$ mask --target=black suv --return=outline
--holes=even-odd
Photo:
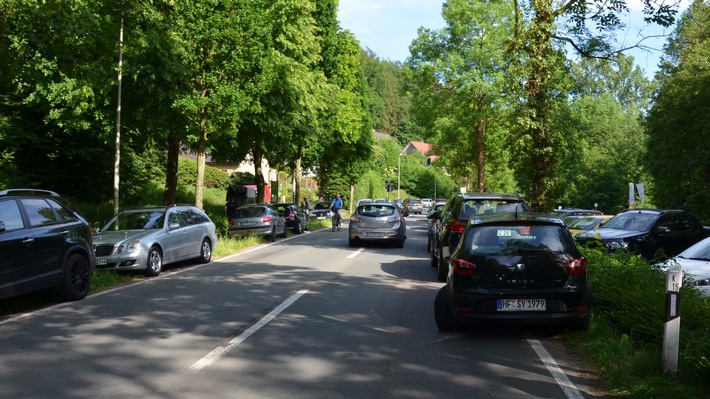
[[[80,216],[65,205],[57,193],[45,190],[23,189],[0,190],[0,299],[31,292],[50,287],[56,287],[64,300],[78,300],[84,298],[89,291],[91,276],[95,267],[95,258],[92,248],[92,238],[89,224]]]
[[[587,273],[587,261],[578,248],[570,232],[558,217],[548,214],[526,212],[522,213],[500,213],[472,216],[463,233],[460,242],[449,260],[447,284],[436,295],[434,310],[436,323],[440,331],[452,331],[459,322],[561,323],[574,330],[587,329],[590,319],[591,285]]]
[[[440,215],[434,215],[440,219],[432,234],[433,240],[431,250],[431,266],[437,268],[438,281],[445,281],[448,269],[447,260],[452,250],[457,246],[460,235],[463,231],[471,215],[504,212],[513,213],[529,211],[529,207],[521,195],[517,194],[483,193],[456,193],[448,200]]]
[[[602,227],[595,230],[583,231],[575,237],[579,243],[584,244],[600,243],[608,250],[624,249],[641,255],[648,260],[654,259],[657,255],[657,251],[663,250],[666,257],[672,257],[709,235],[710,230],[706,229],[694,215],[686,211],[680,210],[636,209],[629,209],[616,215]]]

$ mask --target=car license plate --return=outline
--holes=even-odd
[[[107,263],[107,259],[105,258],[98,258],[97,261],[97,265],[106,265]]]
[[[542,311],[546,310],[546,303],[545,299],[499,299],[497,302],[497,311]]]
[[[250,222],[243,222],[242,221],[241,226],[252,226],[256,224],[256,222],[252,221],[248,221]]]
[[[380,232],[367,232],[366,235],[366,237],[383,237],[384,235],[384,233]]]

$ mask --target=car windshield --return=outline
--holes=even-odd
[[[362,216],[375,217],[390,216],[395,213],[395,208],[391,206],[379,205],[374,204],[368,205],[361,206],[357,209],[357,213]]]
[[[649,231],[652,227],[657,219],[656,215],[640,213],[622,213],[617,215],[604,225],[605,228],[640,231]]]
[[[591,217],[582,217],[584,218],[574,219],[568,224],[568,228],[573,229],[588,230],[593,228],[602,222],[603,219]]]
[[[247,207],[245,208],[238,208],[235,213],[235,218],[246,218],[262,216],[265,212],[265,208],[261,207]]]
[[[679,257],[689,259],[693,259],[710,261],[710,239],[706,239],[688,248],[678,255]]]
[[[467,234],[465,244],[471,254],[508,254],[512,252],[523,250],[543,250],[547,251],[569,253],[574,251],[574,244],[561,226],[551,225],[508,225],[504,226],[484,226],[472,228]]]
[[[165,215],[165,210],[150,210],[152,211],[128,212],[120,213],[105,226],[102,231],[135,230],[154,229],[159,229],[163,227]]]
[[[520,202],[507,201],[503,200],[481,200],[471,199],[463,202],[463,216],[469,217],[475,214],[506,212],[523,212],[525,210]]]

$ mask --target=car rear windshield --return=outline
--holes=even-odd
[[[395,208],[391,206],[377,205],[366,205],[358,207],[357,213],[362,216],[374,217],[389,216],[393,215],[395,212]]]
[[[462,217],[466,217],[468,219],[471,215],[478,214],[509,212],[522,212],[526,210],[523,203],[515,201],[499,200],[481,200],[472,199],[464,201],[462,208]]]
[[[261,207],[250,207],[246,208],[237,208],[234,218],[245,218],[262,216],[265,212],[265,208]]]
[[[508,225],[504,226],[488,226],[472,227],[466,235],[465,244],[468,252],[472,254],[508,254],[523,250],[541,250],[571,254],[575,252],[575,245],[571,237],[562,226],[552,225]]]
[[[320,202],[322,203],[316,203],[314,210],[316,210],[329,209],[330,205],[330,203]]]

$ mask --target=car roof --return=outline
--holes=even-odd
[[[678,213],[687,212],[683,210],[673,209],[664,210],[666,209],[637,208],[632,209],[627,209],[619,213],[624,213],[626,214],[631,213],[646,214],[657,215],[671,213]]]
[[[469,220],[469,225],[501,224],[500,223],[507,224],[511,222],[515,222],[547,224],[554,224],[564,226],[564,224],[560,218],[556,215],[548,213],[528,212],[501,212],[497,213],[481,214],[471,216]]]
[[[459,193],[458,195],[462,196],[465,199],[499,199],[512,200],[525,201],[522,195],[515,193],[513,194],[507,193]]]
[[[0,197],[7,196],[34,196],[57,197],[61,197],[59,194],[53,191],[40,189],[20,188],[18,189],[7,189],[0,191]]]

